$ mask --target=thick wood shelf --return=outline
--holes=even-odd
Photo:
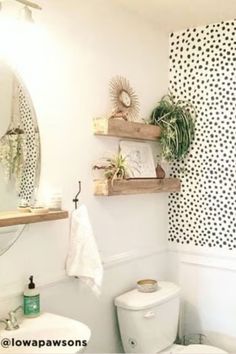
[[[157,126],[147,124],[132,122],[128,122],[122,119],[95,118],[93,121],[93,130],[95,135],[110,136],[117,137],[134,139],[143,140],[157,141],[160,137],[161,129]]]
[[[24,213],[16,211],[12,211],[10,212],[1,212],[0,215],[0,227],[13,226],[13,225],[26,224],[27,224],[50,221],[64,219],[68,218],[68,212],[66,211],[51,211],[47,213],[43,214]]]
[[[98,180],[94,181],[94,194],[97,196],[113,196],[120,195],[143,194],[151,193],[172,192],[180,192],[181,186],[180,180],[175,178],[155,179],[138,179],[116,180],[114,181],[113,186],[110,181],[104,180]]]

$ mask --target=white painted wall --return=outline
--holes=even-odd
[[[64,267],[68,244],[68,221],[62,221],[28,226],[19,242],[5,255],[0,258],[0,315],[5,314],[8,309],[16,306],[21,299],[13,294],[21,292],[29,274],[35,274],[37,282],[42,285],[42,303],[44,309],[82,320],[90,326],[93,334],[89,352],[120,352],[120,345],[115,317],[115,311],[112,304],[114,296],[133,287],[137,279],[147,275],[164,279],[166,275],[165,256],[167,233],[167,194],[106,198],[97,198],[92,195],[92,183],[91,166],[93,161],[104,152],[117,146],[117,139],[105,139],[94,137],[91,128],[92,118],[110,111],[108,83],[111,77],[119,73],[127,77],[139,95],[142,109],[142,116],[146,117],[162,94],[166,92],[168,84],[168,38],[144,21],[120,7],[114,1],[94,0],[54,0],[48,1],[42,0],[43,11],[34,15],[36,22],[34,30],[28,28],[24,33],[20,30],[12,30],[12,24],[7,24],[8,29],[0,39],[0,49],[12,62],[24,80],[32,96],[38,118],[42,141],[42,151],[41,196],[48,190],[63,190],[63,205],[65,209],[73,210],[72,199],[77,189],[77,181],[81,178],[83,191],[80,200],[87,205],[101,254],[104,259],[117,254],[122,254],[121,259],[138,258],[106,269],[102,297],[98,300],[76,280],[64,281]],[[14,6],[13,11],[17,6],[6,2],[4,7]],[[56,283],[48,287],[44,285]]]
[[[115,0],[124,5],[132,11],[140,15],[142,18],[146,18],[150,22],[152,22],[157,25],[163,30],[169,32],[181,30],[190,27],[194,27],[222,21],[223,20],[231,20],[236,10],[236,4],[234,0],[208,0],[207,2],[203,0],[194,1],[184,0],[119,0]]]

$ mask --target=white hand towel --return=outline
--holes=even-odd
[[[88,214],[87,209],[85,205],[81,205],[79,208],[72,213],[70,236],[70,242],[68,255],[66,265],[66,269],[68,276],[73,276],[77,277],[88,285],[94,291],[96,295],[100,295],[103,275],[103,268],[91,225]]]

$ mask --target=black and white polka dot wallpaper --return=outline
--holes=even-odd
[[[17,92],[19,103],[19,110],[21,122],[23,129],[25,133],[26,141],[26,157],[24,165],[23,174],[20,186],[20,192],[19,194],[20,198],[30,203],[34,197],[35,189],[37,187],[39,174],[40,160],[40,144],[39,133],[37,124],[34,112],[29,102],[26,94],[23,87],[19,83],[17,87],[18,94]]]
[[[170,195],[169,210],[169,241],[184,245],[188,244],[197,246],[221,248],[231,250],[236,249],[236,21],[228,21],[174,33],[170,34],[170,88],[175,97],[191,101],[195,107],[197,112],[196,137],[188,156],[183,162],[174,162],[171,175],[182,179],[182,192]]]

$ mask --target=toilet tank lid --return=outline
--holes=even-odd
[[[136,289],[134,289],[119,296],[115,298],[115,305],[121,308],[133,310],[141,310],[153,307],[154,306],[169,301],[170,299],[178,296],[180,292],[180,287],[173,283],[162,281],[158,281],[158,287],[157,291],[150,293],[145,293],[141,292]]]

